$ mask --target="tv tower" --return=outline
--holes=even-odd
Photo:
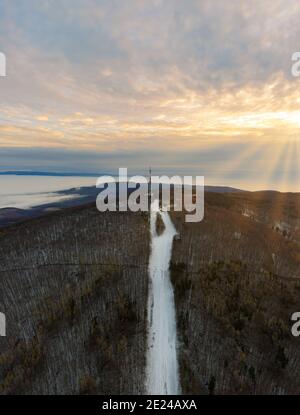
[[[150,165],[149,169],[149,173],[148,188],[148,201],[149,217],[149,222],[150,220],[150,214],[151,198],[151,189],[152,179],[151,174],[152,176],[152,170]]]

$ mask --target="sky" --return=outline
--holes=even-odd
[[[300,78],[293,77],[291,71],[293,53],[300,50],[300,2],[296,0],[130,0],[0,0],[0,51],[6,55],[7,77],[0,77],[0,171],[15,170],[116,173],[119,167],[127,167],[132,174],[144,172],[151,165],[154,173],[204,175],[207,184],[229,185],[256,190],[268,188],[283,190],[300,191],[299,149],[300,145]]]

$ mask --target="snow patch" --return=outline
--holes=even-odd
[[[150,261],[149,260],[150,289],[148,303],[148,323],[149,327],[148,342],[146,392],[151,395],[158,394],[175,395],[180,393],[178,364],[177,355],[177,333],[174,295],[173,288],[170,280],[169,265],[171,258],[173,240],[176,234],[176,230],[170,218],[168,212],[160,212],[158,200],[151,203],[150,222],[150,228],[152,239]],[[165,226],[165,230],[161,235],[157,235],[156,228],[156,217],[160,214]]]

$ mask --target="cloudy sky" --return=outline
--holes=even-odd
[[[204,175],[208,184],[225,184],[254,189],[269,188],[300,191],[299,151],[300,147],[300,79],[291,76],[292,54],[300,49],[300,4],[297,0],[100,0],[0,0],[0,51],[6,54],[8,76],[0,78],[0,170],[34,170],[72,172],[117,172],[117,167],[128,167],[133,173],[145,171],[150,164],[157,173],[194,174]]]

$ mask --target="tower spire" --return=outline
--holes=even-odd
[[[148,201],[149,217],[149,223],[150,221],[150,214],[151,198],[151,188],[152,176],[151,178],[152,173],[151,166],[149,166],[149,172],[148,189]]]

